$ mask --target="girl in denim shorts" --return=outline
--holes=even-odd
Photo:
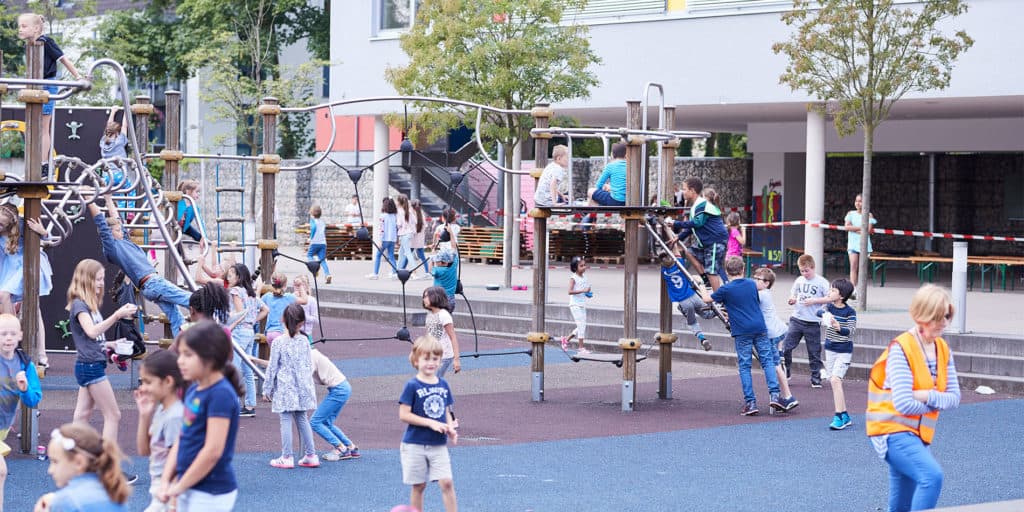
[[[77,264],[68,292],[68,306],[70,327],[77,354],[74,371],[77,383],[80,387],[74,413],[74,422],[87,424],[94,409],[99,409],[104,419],[103,438],[116,441],[120,412],[110,383],[106,375],[107,357],[103,349],[112,349],[116,343],[105,340],[104,333],[119,320],[133,318],[138,310],[136,304],[126,304],[105,319],[99,311],[104,295],[105,269],[97,260],[85,259]]]

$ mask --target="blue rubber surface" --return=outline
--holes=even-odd
[[[884,510],[887,494],[887,465],[876,456],[864,434],[863,415],[855,415],[852,428],[838,432],[829,431],[824,417],[660,433],[498,446],[480,446],[484,441],[466,439],[451,450],[460,509],[470,511],[624,511],[691,510],[715,511],[814,510],[871,511]],[[266,464],[276,454],[242,453],[234,460],[241,488],[237,510],[308,510],[385,511],[407,499],[409,489],[402,485],[396,438],[394,450],[365,450],[361,460],[326,463],[319,469],[276,470]],[[1018,421],[1024,408],[1024,400],[1016,399],[966,405],[942,415],[933,449],[946,475],[940,506],[946,506],[1024,498],[1020,469],[1024,464],[1020,441],[1024,436],[1024,422]],[[6,489],[8,510],[30,510],[37,496],[54,489],[44,464],[28,458],[8,459],[10,469]],[[149,500],[144,476],[131,499],[131,510],[142,510]],[[427,491],[426,508],[432,511],[442,509],[436,485]],[[145,459],[136,459],[135,469],[144,473]],[[572,430],[571,423],[551,427]]]

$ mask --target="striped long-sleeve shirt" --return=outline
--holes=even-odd
[[[843,353],[852,353],[853,349],[853,337],[856,330],[857,318],[855,310],[848,305],[837,307],[832,304],[827,304],[827,310],[841,326],[837,330],[830,324],[826,326],[825,339],[825,349],[832,352]]]
[[[900,414],[907,415],[921,415],[934,410],[945,410],[956,408],[959,404],[961,396],[953,355],[950,353],[947,369],[946,391],[942,392],[936,389],[930,390],[927,404],[913,398],[913,384],[914,378],[903,350],[899,344],[891,344],[886,364],[886,379],[883,387],[892,390],[893,405]],[[870,437],[878,456],[884,459],[887,452],[887,446],[888,435]],[[928,361],[929,369],[934,378],[937,374],[936,361]]]

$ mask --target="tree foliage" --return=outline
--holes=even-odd
[[[908,92],[947,88],[951,80],[953,65],[959,56],[973,45],[973,41],[962,29],[948,36],[939,25],[966,12],[968,6],[964,0],[929,0],[922,5],[897,8],[892,0],[794,0],[794,10],[783,15],[782,20],[797,30],[788,41],[776,43],[772,50],[788,57],[789,63],[779,81],[806,92],[826,103],[839,135],[848,135],[860,127],[864,132],[863,219],[862,232],[869,233],[871,185],[871,161],[875,128],[887,118],[894,103]],[[860,258],[858,294],[861,309],[867,308],[867,258]],[[867,254],[868,236],[862,236],[860,254]]]
[[[589,96],[589,88],[599,83],[596,77],[588,68],[599,61],[587,38],[587,26],[562,23],[563,10],[584,7],[586,0],[423,0],[417,9],[415,23],[401,38],[401,47],[409,57],[409,65],[387,68],[386,78],[400,94],[447,97],[509,109],[529,109],[539,102],[555,102]],[[511,149],[519,142],[530,120],[525,116],[486,114],[481,135],[490,140],[498,140]],[[426,104],[420,106],[424,115],[416,116],[416,131],[436,132],[453,126],[462,119],[448,107]],[[511,162],[512,150],[506,153],[506,163]]]

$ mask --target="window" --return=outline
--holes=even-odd
[[[666,0],[589,0],[583,9],[567,9],[565,15],[567,19],[580,18],[622,16],[645,14],[659,14],[666,11]]]
[[[419,1],[417,0],[379,0],[380,11],[379,12],[379,24],[378,29],[382,31],[395,30],[402,30],[411,27]]]

